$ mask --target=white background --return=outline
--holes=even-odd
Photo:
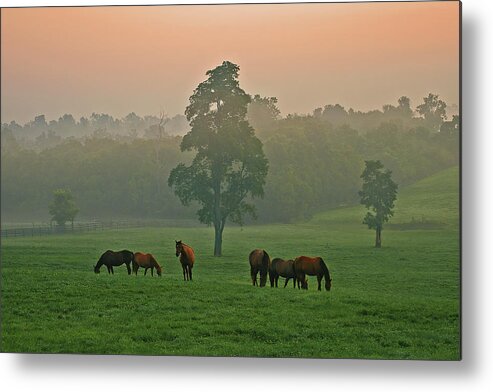
[[[345,360],[302,360],[280,359],[152,357],[56,355],[24,355],[0,354],[0,386],[3,391],[18,390],[45,391],[89,391],[98,390],[144,392],[156,390],[237,391],[263,390],[276,391],[414,391],[484,391],[493,389],[492,339],[493,329],[492,316],[493,302],[493,249],[489,246],[493,239],[492,225],[493,187],[491,183],[493,164],[493,128],[491,124],[492,100],[493,2],[489,0],[463,0],[463,257],[463,361],[457,362],[381,361]],[[1,6],[44,5],[137,4],[139,1],[114,1],[50,0],[26,1],[2,0]],[[163,4],[167,1],[140,1],[145,4]],[[176,3],[207,3],[195,0]]]

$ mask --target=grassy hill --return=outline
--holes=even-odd
[[[459,217],[459,167],[453,167],[426,178],[398,191],[398,195],[395,205],[394,215],[389,222],[391,227],[400,228],[439,228],[446,225],[451,228],[458,227]],[[365,214],[365,207],[361,205],[352,207],[330,210],[316,215],[309,223],[318,224],[360,224]]]

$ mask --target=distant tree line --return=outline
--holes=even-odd
[[[93,113],[88,117],[81,117],[77,121],[72,114],[65,114],[57,120],[47,121],[45,115],[37,115],[33,120],[21,125],[14,121],[2,124],[2,133],[9,132],[22,145],[28,148],[42,149],[52,147],[60,143],[66,138],[71,137],[79,139],[88,137],[113,138],[123,140],[131,140],[137,138],[156,138],[159,134],[176,135],[184,135],[190,130],[186,117],[182,115],[176,115],[170,118],[162,112],[159,116],[153,115],[148,115],[141,117],[133,112],[120,119],[104,113]]]
[[[253,96],[248,108],[247,119],[262,142],[269,169],[264,189],[264,198],[254,200],[259,222],[288,222],[309,217],[314,213],[328,208],[359,203],[358,192],[361,188],[361,176],[366,160],[378,160],[392,172],[392,178],[402,187],[441,170],[459,164],[459,116],[446,117],[446,104],[432,93],[413,109],[408,98],[402,96],[396,105],[386,105],[380,110],[363,112],[346,109],[340,105],[329,105],[314,110],[312,114],[281,117],[274,97]],[[182,136],[173,136],[167,131],[170,121],[163,122],[161,117],[135,119],[133,114],[118,122],[108,115],[93,115],[85,121],[64,116],[54,124],[43,117],[21,127],[16,124],[3,124],[1,134],[1,211],[4,219],[48,219],[47,207],[52,200],[54,189],[70,189],[76,199],[80,218],[136,217],[141,218],[194,218],[197,208],[185,208],[167,183],[171,170],[181,163],[192,164],[193,153],[180,151]],[[133,118],[140,126],[132,128]],[[87,133],[79,130],[89,126]]]

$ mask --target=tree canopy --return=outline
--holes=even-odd
[[[56,222],[58,226],[64,226],[67,221],[73,222],[75,218],[80,209],[76,206],[74,198],[70,190],[66,189],[57,189],[53,191],[53,201],[49,207],[49,212],[52,217],[52,221]]]
[[[442,122],[446,120],[447,116],[446,115],[446,103],[440,99],[438,95],[430,93],[428,96],[423,98],[423,104],[418,105],[416,109],[419,114],[423,116],[428,125],[435,131],[439,129]]]

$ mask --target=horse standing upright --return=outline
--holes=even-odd
[[[318,290],[321,291],[321,282],[322,278],[325,278],[325,287],[328,292],[331,288],[331,284],[332,280],[328,269],[325,263],[321,257],[315,257],[299,256],[294,261],[294,270],[297,278],[301,283],[302,289],[308,289],[308,284],[305,275],[317,276],[318,286]]]
[[[175,241],[176,251],[176,257],[180,256],[180,262],[182,266],[183,271],[184,281],[192,280],[192,270],[195,260],[195,255],[193,250],[190,246],[185,244],[181,241]]]
[[[280,276],[286,278],[284,288],[286,287],[290,279],[293,279],[293,288],[297,287],[296,286],[296,275],[294,271],[294,260],[285,260],[278,258],[276,258],[271,261],[271,264],[269,270],[269,275],[271,287],[278,287],[278,281]]]
[[[146,274],[148,269],[151,268],[151,276],[153,276],[153,271],[155,267],[158,275],[158,276],[162,276],[162,269],[161,267],[152,254],[136,252],[134,255],[134,259],[132,264],[133,272],[137,275],[139,267],[145,268],[144,277]]]
[[[266,283],[268,271],[270,266],[270,258],[266,251],[261,249],[255,249],[250,253],[249,257],[249,261],[251,269],[251,275],[252,283],[255,287],[257,284],[257,273],[260,273],[260,287],[264,287]]]
[[[131,275],[131,270],[130,266],[133,261],[134,257],[133,252],[127,250],[123,250],[118,252],[108,250],[102,254],[94,268],[94,272],[99,275],[100,269],[102,265],[106,265],[109,274],[114,274],[113,266],[119,266],[123,264],[126,264],[128,274]]]

